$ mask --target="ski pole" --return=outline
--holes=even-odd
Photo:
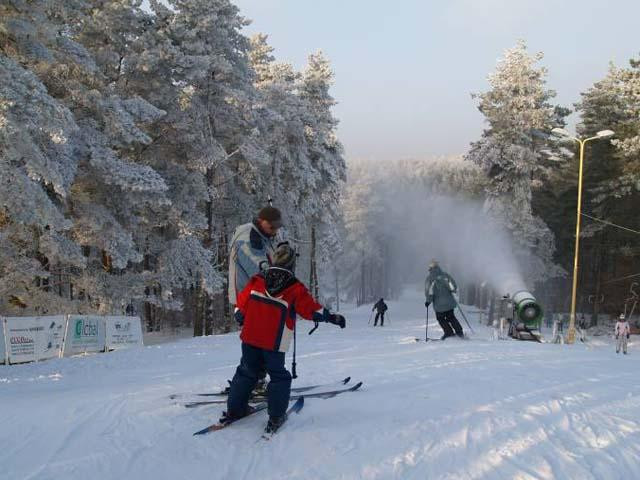
[[[465,321],[465,322],[471,331],[471,332],[475,334],[475,332],[468,321],[468,320],[466,316],[458,303],[456,301],[456,305],[458,309],[462,315]]]
[[[429,309],[427,305],[426,311],[426,315],[425,332],[425,342],[428,342],[428,326],[429,314],[428,316]]]
[[[292,377],[293,379],[297,378],[296,365],[296,323],[298,323],[294,321],[293,336],[293,351],[292,372]]]

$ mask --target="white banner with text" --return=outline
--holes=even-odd
[[[114,350],[142,346],[143,344],[141,322],[140,318],[136,316],[105,316],[106,328],[106,350]]]
[[[8,361],[12,364],[44,360],[59,357],[62,348],[66,322],[66,315],[31,317],[5,317],[4,336]]]
[[[105,317],[94,315],[69,315],[68,318],[65,338],[63,355],[68,356],[91,352],[100,352],[105,350]]]

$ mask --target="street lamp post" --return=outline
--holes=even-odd
[[[579,145],[579,165],[578,194],[576,220],[576,230],[573,273],[571,306],[569,327],[567,335],[567,343],[572,344],[575,342],[575,322],[576,302],[578,271],[579,240],[581,221],[582,186],[583,172],[583,164],[585,145],[589,141],[608,138],[614,135],[613,130],[604,130],[597,132],[595,136],[584,139],[580,139],[572,136],[565,130],[561,128],[554,128],[551,132],[555,135],[576,141]]]

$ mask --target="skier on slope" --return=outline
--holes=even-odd
[[[458,303],[453,295],[457,290],[457,285],[452,277],[441,269],[436,261],[432,260],[429,265],[429,273],[425,281],[425,297],[426,295],[425,307],[428,308],[432,303],[436,314],[437,320],[444,332],[442,338],[443,340],[455,334],[460,337],[464,337],[463,329],[454,314],[454,309]]]
[[[380,318],[381,323],[381,327],[384,326],[384,315],[388,308],[386,304],[383,299],[384,298],[380,298],[380,300],[374,304],[373,308],[372,306],[372,312],[375,308],[376,314],[374,322],[374,327],[377,326],[378,319]]]
[[[630,334],[630,327],[628,322],[626,319],[624,314],[621,314],[615,326],[614,331],[615,337],[617,341],[616,344],[616,353],[620,353],[621,348],[626,356],[627,352],[627,344]]]
[[[228,283],[228,299],[232,309],[236,306],[238,293],[245,287],[251,277],[270,265],[274,251],[273,240],[282,224],[280,211],[276,208],[267,205],[259,211],[255,219],[251,222],[238,226],[235,231],[230,244]],[[264,391],[265,385],[266,371],[263,370],[260,374],[257,386],[257,391]]]
[[[265,430],[269,432],[274,431],[286,420],[285,415],[290,396],[291,375],[285,366],[285,353],[289,346],[296,322],[296,313],[309,320],[332,323],[345,329],[345,318],[341,315],[331,313],[315,301],[306,288],[294,275],[296,252],[286,243],[278,245],[273,258],[273,265],[263,272],[253,276],[245,287],[238,295],[235,313],[238,321],[243,325],[240,337],[242,341],[242,355],[240,363],[231,382],[228,399],[226,417],[221,418],[221,422],[242,417],[251,412],[248,402],[253,388],[258,380],[258,375],[261,369],[266,368],[271,380],[267,388],[269,421]]]

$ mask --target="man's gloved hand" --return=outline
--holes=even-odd
[[[627,334],[627,339],[631,338],[630,337],[630,335],[628,332]]]
[[[330,314],[328,320],[328,322],[339,326],[343,329],[346,325],[346,321],[345,317],[339,314]]]
[[[234,318],[240,327],[242,327],[244,322],[244,317],[242,313],[239,309],[240,308],[235,308],[234,314]]]
[[[429,308],[430,304],[430,302],[426,301],[425,303],[425,307],[428,308]]]

